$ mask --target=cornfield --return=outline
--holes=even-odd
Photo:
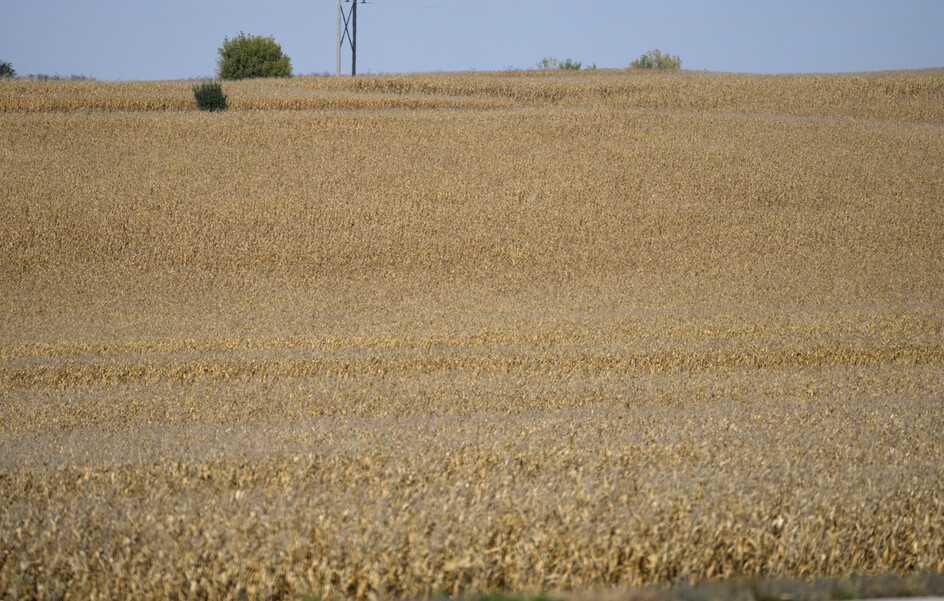
[[[323,599],[417,598],[493,590],[581,591],[767,575],[789,578],[944,571],[944,72],[933,71],[817,76],[756,76],[698,73],[556,72],[300,78],[223,84],[231,110],[217,114],[198,112],[189,82],[0,81],[0,598],[236,599],[317,596]]]

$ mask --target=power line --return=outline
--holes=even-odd
[[[864,25],[944,25],[944,20],[935,21],[882,20],[870,19],[809,19],[791,18],[787,19],[736,17],[698,17],[647,15],[585,11],[558,11],[534,9],[507,9],[469,6],[457,6],[439,5],[404,2],[393,2],[369,0],[365,3],[381,6],[389,6],[475,12],[483,12],[509,14],[522,14],[610,18],[616,19],[709,22],[775,23],[788,24],[841,24]]]

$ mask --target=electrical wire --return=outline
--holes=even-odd
[[[793,18],[788,19],[733,17],[695,17],[646,15],[584,11],[558,11],[534,9],[497,8],[439,5],[404,2],[367,0],[366,4],[381,6],[390,6],[476,12],[485,12],[507,14],[529,14],[559,16],[590,17],[635,20],[648,20],[714,22],[771,23],[796,24],[832,24],[865,25],[944,25],[944,20],[938,21],[879,20],[861,19],[815,19]]]

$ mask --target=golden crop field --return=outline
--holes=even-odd
[[[900,73],[776,76],[598,71],[300,78],[223,84],[232,108],[220,114],[197,111],[189,82],[0,81],[0,598],[82,599],[411,598],[492,590],[578,591],[731,578],[944,573],[944,70]]]

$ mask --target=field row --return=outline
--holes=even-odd
[[[919,400],[876,398],[867,393],[841,401],[823,396],[803,403],[718,402],[687,412],[684,405],[592,408],[470,416],[292,419],[263,420],[115,428],[110,422],[50,437],[5,443],[0,490],[7,502],[0,525],[15,563],[5,562],[0,581],[5,590],[19,582],[45,583],[47,595],[94,590],[107,596],[227,597],[312,591],[325,596],[417,596],[468,589],[548,589],[633,584],[755,574],[799,576],[896,571],[944,571],[944,500],[930,483],[944,479],[936,438],[944,427],[938,397]]]
[[[565,106],[664,109],[771,114],[832,116],[923,121],[944,124],[944,112],[939,101],[944,91],[944,79],[939,69],[905,73],[817,76],[755,76],[703,73],[652,74],[629,71],[606,71],[595,73],[512,72],[485,74],[437,74],[402,76],[363,76],[356,78],[302,77],[280,80],[252,80],[224,83],[229,105],[233,110],[418,109],[456,109]],[[48,81],[14,80],[0,82],[0,112],[197,110],[190,81],[108,83],[91,81]]]

